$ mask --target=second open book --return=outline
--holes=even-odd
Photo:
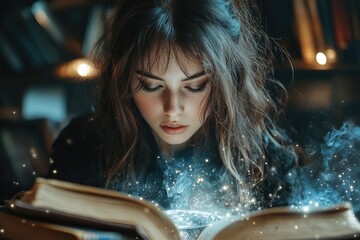
[[[128,195],[113,191],[66,182],[57,180],[38,178],[32,188],[24,193],[5,203],[7,211],[0,211],[0,227],[3,231],[4,236],[11,239],[21,236],[31,236],[42,231],[52,229],[53,235],[61,236],[60,231],[66,231],[70,229],[90,229],[120,234],[118,239],[131,239],[131,233],[138,238],[162,240],[173,239],[184,239],[188,236],[186,230],[180,228],[165,211],[151,203]],[[213,223],[201,229],[201,233],[196,238],[200,240],[221,239],[221,240],[234,239],[330,239],[352,238],[360,236],[360,224],[353,211],[351,204],[347,203],[341,203],[338,205],[325,208],[320,208],[305,212],[300,210],[286,207],[271,208],[249,213],[241,218],[223,219]],[[33,221],[35,227],[29,230],[21,224],[28,224]],[[72,239],[84,239],[80,234]],[[38,233],[37,238],[43,235]],[[14,229],[14,224],[19,226]]]

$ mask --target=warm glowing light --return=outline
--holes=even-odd
[[[327,49],[325,52],[326,55],[329,62],[335,62],[337,57],[336,51],[333,49]]]
[[[327,58],[325,54],[321,52],[318,52],[316,55],[316,59],[317,63],[321,65],[325,65],[327,62]]]
[[[84,77],[88,76],[89,72],[91,71],[91,67],[87,64],[85,63],[80,64],[77,68],[77,72],[80,76]]]
[[[63,78],[82,78],[86,79],[96,77],[96,76],[98,72],[91,61],[90,60],[85,58],[80,58],[82,59],[76,59],[66,63],[60,66],[56,69],[56,75]]]

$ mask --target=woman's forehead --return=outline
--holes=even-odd
[[[156,47],[151,49],[148,53],[143,55],[139,60],[137,65],[137,69],[140,69],[149,72],[154,72],[163,73],[167,71],[172,65],[177,65],[183,70],[185,74],[189,74],[192,72],[196,72],[203,69],[200,59],[195,53],[186,52],[186,53],[179,48],[171,48],[171,49],[164,47]]]

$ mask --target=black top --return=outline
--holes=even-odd
[[[147,174],[137,181],[124,184],[116,181],[108,188],[136,195],[157,203],[164,208],[181,209],[190,207],[194,209],[209,209],[209,198],[212,205],[231,206],[232,197],[226,197],[225,192],[233,186],[223,186],[223,178],[228,177],[217,154],[210,151],[200,156],[193,156],[193,151],[186,150],[169,160],[165,160],[155,155],[152,167],[147,170]],[[92,115],[84,115],[73,119],[62,131],[52,146],[51,160],[52,164],[47,177],[98,187],[104,187],[105,181],[105,159],[99,147],[101,143]],[[292,169],[294,161],[292,157],[282,152],[277,152],[276,148],[269,145],[269,150],[275,157],[266,165],[268,177],[253,190],[258,203],[262,207],[278,206],[287,204],[287,199],[290,193],[288,171]]]

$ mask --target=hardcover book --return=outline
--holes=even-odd
[[[217,217],[212,213],[207,213],[184,210],[164,210],[152,203],[130,195],[113,191],[51,179],[37,178],[32,188],[24,193],[18,194],[12,199],[5,202],[5,206],[0,212],[0,234],[7,239],[19,239],[19,236],[26,236],[32,239],[80,239],[88,239],[89,234],[93,234],[91,239],[153,239],[159,240],[176,239],[222,240],[233,239],[345,239],[356,238],[360,236],[360,224],[354,213],[351,204],[346,202],[330,207],[311,209],[284,207],[277,207],[255,211],[236,217]],[[104,236],[98,238],[94,236]]]

